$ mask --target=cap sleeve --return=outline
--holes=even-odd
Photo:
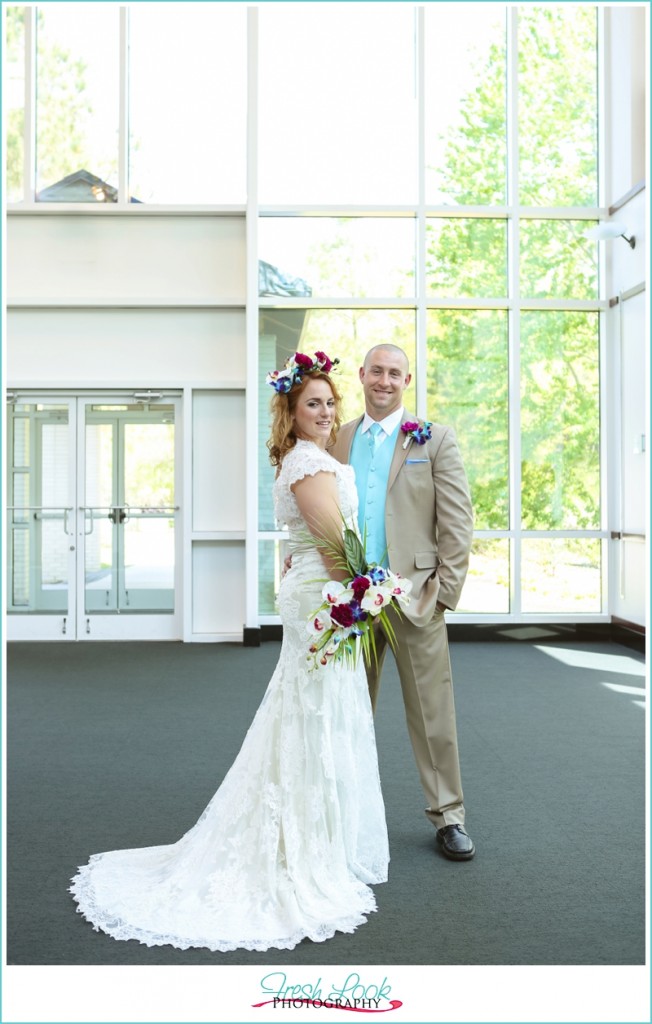
[[[288,488],[300,480],[308,476],[313,476],[320,472],[327,472],[335,474],[337,464],[334,458],[322,451],[314,444],[296,445],[284,458],[281,471],[281,475],[283,482]]]

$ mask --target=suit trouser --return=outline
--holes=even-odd
[[[399,618],[392,614],[391,619],[397,642],[395,657],[401,684],[408,730],[423,789],[428,803],[425,813],[436,828],[457,823],[463,824],[465,815],[459,761],[455,712],[446,623],[443,612],[437,611],[426,626],[417,627],[403,616]],[[366,669],[372,706],[375,710],[383,663],[388,643],[383,631],[378,628],[375,632],[378,659]]]

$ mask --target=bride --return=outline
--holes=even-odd
[[[307,620],[321,602],[322,579],[341,578],[333,564],[305,539],[307,527],[319,535],[341,536],[343,520],[355,530],[357,500],[353,472],[326,453],[339,425],[340,397],[329,373],[332,362],[320,351],[313,358],[297,353],[284,369],[267,376],[274,389],[272,435],[268,444],[272,464],[278,467],[274,496],[277,519],[288,526],[292,565],[280,584],[278,603],[283,625],[283,641],[277,666],[235,762],[196,824],[175,844],[94,854],[76,873],[70,889],[83,917],[115,939],[136,939],[149,946],[204,947],[214,951],[290,949],[303,940],[324,941],[337,931],[352,932],[377,905],[369,885],[386,881],[389,856],[371,710],[363,663],[352,669],[338,662],[316,669],[309,667]]]

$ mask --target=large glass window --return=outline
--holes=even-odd
[[[333,96],[306,71],[302,133],[291,137],[295,124],[280,125],[273,86],[283,82],[287,96],[304,67],[286,66],[290,42],[275,65],[269,42],[281,30],[295,43],[305,37],[306,19],[294,25],[278,20],[270,7],[261,18],[263,98],[261,200],[280,207],[260,222],[260,301],[278,304],[261,312],[260,364],[279,367],[290,350],[319,348],[346,353],[343,385],[347,417],[360,410],[360,387],[352,373],[371,344],[391,340],[420,356],[422,415],[455,428],[471,486],[476,532],[469,572],[458,611],[471,616],[599,614],[602,591],[600,486],[598,276],[597,246],[584,237],[592,219],[577,217],[578,206],[597,217],[597,53],[595,8],[472,6],[429,4],[423,13],[425,67],[423,167],[426,217],[415,221],[409,237],[406,224],[378,218],[288,218],[292,204],[393,202],[384,186],[389,143],[372,151],[380,168],[370,177],[368,157],[330,131],[324,112],[337,108],[341,80],[353,97],[341,119],[349,126],[357,115],[358,84],[348,75],[347,48]],[[273,614],[273,594],[280,555],[277,539],[261,539],[261,614]],[[268,500],[271,478],[266,468],[261,471],[261,531],[276,530]],[[351,153],[354,166],[345,188],[334,160]],[[516,201],[542,209],[514,223]],[[299,297],[324,298],[321,308],[295,309]],[[370,179],[370,192],[358,196],[356,173],[361,169]],[[338,298],[368,302],[364,309],[338,309]],[[392,298],[415,301],[411,309],[386,310]],[[291,170],[279,169],[278,154],[291,153]],[[509,184],[507,170],[517,155],[518,173]],[[508,85],[516,91],[517,106],[507,106]],[[576,300],[595,304],[594,310],[577,311]],[[270,144],[263,136],[272,124],[276,135]],[[329,167],[329,182],[321,185],[322,166]],[[313,123],[323,129],[318,140],[311,135]],[[309,17],[314,29],[322,26],[319,17]],[[398,62],[397,97],[403,85]],[[412,203],[407,187],[400,202]],[[442,207],[457,206],[453,218]],[[322,161],[325,140],[332,148]]]
[[[598,204],[598,8],[585,4],[268,4],[171,3],[127,5],[125,18],[115,5],[44,4],[25,17],[25,7],[6,7],[6,67],[7,193],[10,203],[25,201],[24,154],[35,151],[38,201],[227,205],[250,202],[257,242],[246,254],[259,279],[248,306],[259,319],[258,365],[248,383],[258,392],[259,528],[259,596],[259,615],[271,616],[283,545],[272,508],[273,473],[266,454],[270,396],[264,376],[296,350],[340,356],[339,380],[345,421],[363,411],[358,370],[369,347],[388,341],[406,350],[414,375],[404,401],[410,412],[454,427],[465,462],[474,502],[476,535],[467,582],[458,611],[469,616],[600,615],[603,594],[600,407],[600,291],[598,249],[584,234],[603,214]],[[24,117],[26,28],[32,17],[36,28],[37,102],[33,117]],[[128,191],[118,197],[118,152],[127,153]],[[14,538],[14,558],[27,543],[20,522]],[[35,138],[25,140],[23,126],[36,123]],[[19,473],[14,486],[28,487]]]

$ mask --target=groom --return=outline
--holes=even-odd
[[[403,409],[402,396],[411,379],[407,357],[399,347],[385,343],[369,350],[359,374],[365,397],[365,415],[342,426],[331,452],[339,461],[354,466],[359,500],[359,526],[366,536],[367,560],[384,564],[413,582],[411,603],[393,623],[397,639],[396,662],[401,683],[409,734],[428,806],[425,813],[437,830],[437,841],[444,855],[452,860],[470,860],[476,849],[464,826],[465,815],[459,764],[453,691],[444,611],[456,607],[466,575],[473,530],[473,516],[466,475],[452,429],[432,423],[431,437],[423,442],[400,427],[415,420]],[[375,708],[387,642],[380,630],[377,635],[378,663],[367,672],[372,704]]]

